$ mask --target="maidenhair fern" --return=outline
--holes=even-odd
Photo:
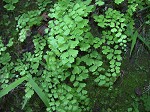
[[[19,39],[22,43],[26,38],[26,37],[31,35],[32,31],[31,33],[31,27],[34,25],[39,25],[40,24],[42,19],[39,15],[41,14],[41,11],[36,10],[34,11],[30,11],[25,14],[25,13],[15,19],[18,19],[18,22],[16,30],[19,32]]]
[[[83,111],[89,110],[88,105],[89,100],[87,96],[87,91],[83,89],[86,85],[86,84],[82,82],[84,80],[88,78],[88,70],[85,66],[81,65],[80,66],[81,59],[80,55],[80,51],[84,51],[86,52],[89,50],[91,42],[90,40],[94,37],[92,35],[89,31],[90,28],[88,24],[88,20],[84,18],[92,11],[93,7],[92,5],[89,5],[84,2],[79,4],[77,3],[69,2],[63,3],[65,2],[60,2],[56,4],[55,4],[53,9],[49,9],[51,13],[49,13],[50,18],[54,18],[54,20],[50,21],[49,24],[50,31],[47,38],[48,46],[50,50],[51,51],[47,51],[47,55],[45,55],[45,58],[48,66],[47,67],[49,70],[48,74],[50,74],[50,75],[46,77],[52,80],[48,80],[48,81],[50,85],[46,85],[49,87],[48,95],[51,100],[50,101],[50,108],[48,108],[48,111],[54,111],[54,110],[63,112],[70,111],[75,112],[85,110]]]
[[[126,50],[127,37],[124,32],[125,32],[125,26],[126,26],[125,22],[125,18],[123,14],[122,14],[118,11],[114,10],[110,8],[104,13],[106,14],[102,15],[95,15],[94,18],[98,25],[99,26],[103,29],[102,34],[103,35],[101,39],[102,43],[101,46],[103,55],[105,55],[106,56],[109,63],[109,67],[105,72],[104,74],[100,74],[95,80],[95,82],[97,82],[99,86],[110,86],[115,82],[117,78],[120,74],[120,69],[122,57],[121,54],[123,53],[121,52]],[[105,30],[108,29],[109,29],[109,31]]]
[[[10,41],[9,43],[6,45],[3,44],[2,37],[0,37],[0,75],[1,73],[0,78],[0,82],[1,84],[0,89],[5,88],[8,84],[10,79],[13,75],[11,77],[10,73],[12,72],[10,72],[13,68],[14,63],[13,62],[9,62],[11,61],[11,57],[9,52],[6,52],[7,49],[7,45],[8,45],[9,46],[11,46],[12,43]]]
[[[6,46],[4,46],[1,35],[0,38],[0,56],[2,53],[3,52],[6,50]]]
[[[7,3],[4,7],[5,8],[8,10],[10,10],[10,11],[15,9],[14,3],[15,4],[19,2],[19,0],[2,0]]]
[[[117,10],[117,7],[125,2],[124,0],[114,0],[114,7],[110,8],[107,2],[104,8],[105,0],[97,0],[94,2],[90,0],[83,1],[79,0],[74,1],[72,0],[58,0],[53,4],[48,0],[37,0],[38,10],[27,11],[16,18],[17,23],[18,41],[10,38],[8,42],[4,44],[2,37],[0,37],[0,88],[9,91],[21,83],[23,83],[22,86],[25,86],[25,94],[23,97],[22,108],[25,108],[33,95],[37,93],[46,106],[48,112],[86,112],[90,111],[88,92],[86,89],[86,81],[88,78],[95,77],[94,81],[98,86],[111,88],[114,83],[121,73],[122,54],[126,49],[128,41],[133,40],[134,36],[131,39],[131,34],[130,29],[134,35],[134,21],[132,16],[143,1],[137,0],[128,0],[128,9],[122,12]],[[12,52],[8,52],[9,48],[15,48],[16,42],[21,47],[20,52],[16,52],[17,56],[12,56]],[[44,24],[46,28],[43,31],[43,35],[38,34],[38,27],[43,25]],[[100,35],[93,34],[94,27],[92,27],[91,23],[98,26],[96,26],[97,30]],[[47,5],[50,4],[51,8],[46,12],[44,12]],[[9,83],[14,81],[18,84],[12,87],[13,84],[8,86]],[[45,15],[47,19],[42,20],[41,12]],[[19,0],[15,0],[16,4]],[[26,45],[29,41],[31,43]],[[131,53],[134,46],[132,46]],[[27,83],[23,82],[25,79]],[[98,10],[102,8],[105,9]]]

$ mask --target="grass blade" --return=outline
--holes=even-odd
[[[9,85],[4,89],[0,91],[0,98],[7,94],[9,93],[7,92],[9,92],[15,88],[19,85],[28,78],[26,76],[18,79],[14,82]]]
[[[48,99],[44,93],[43,93],[41,89],[35,82],[32,78],[33,77],[29,77],[28,80],[28,81],[34,90],[38,95],[47,107],[49,107]]]
[[[132,37],[132,41],[131,46],[130,55],[131,55],[133,50],[135,46],[138,35],[138,32],[136,30]]]
[[[24,102],[22,106],[22,108],[23,110],[28,101],[28,98],[26,98],[25,97]]]
[[[149,50],[150,50],[150,46],[148,41],[145,41],[141,35],[138,35],[138,37],[145,45],[148,49]]]

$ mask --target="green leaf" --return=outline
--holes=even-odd
[[[77,28],[80,28],[78,29],[83,28],[88,24],[88,20],[83,20],[85,21],[81,21],[77,24]]]
[[[97,58],[99,55],[97,51],[93,51],[90,55],[90,57],[95,58]]]
[[[104,74],[108,77],[110,77],[112,75],[109,73]]]
[[[99,0],[95,3],[99,6],[105,5],[104,4],[104,2],[102,0]]]
[[[72,99],[73,97],[73,95],[69,93],[65,96],[67,96],[67,99]]]
[[[75,87],[76,87],[80,84],[79,83],[78,81],[74,81],[76,82],[72,85]]]
[[[71,18],[67,15],[65,15],[64,18],[65,23],[67,23],[68,24],[72,22]]]
[[[120,69],[116,69],[116,73],[120,73]]]
[[[116,62],[117,67],[118,66],[121,66],[121,62]]]
[[[69,48],[68,52],[70,56],[75,57],[77,56],[78,52],[78,50],[70,49]]]
[[[4,65],[8,63],[9,61],[10,63],[11,57],[9,53],[3,53],[0,57],[0,63]]]
[[[82,94],[87,94],[87,91],[86,90],[82,90]]]
[[[54,98],[58,98],[58,94],[56,93],[54,93]]]
[[[13,45],[13,39],[15,38],[11,38],[8,43],[7,46],[10,47]]]
[[[94,7],[94,5],[90,5],[86,7],[86,12],[92,12],[92,10]],[[85,13],[84,16],[87,16],[87,13]]]
[[[81,87],[78,87],[76,91],[79,93],[83,90],[82,89]]]
[[[104,55],[108,54],[109,50],[110,49],[106,49],[102,50],[103,54],[106,54]]]
[[[77,66],[75,66],[72,72],[74,74],[79,74],[81,71],[79,67]]]
[[[105,27],[105,23],[103,22],[99,22],[98,25],[99,26],[103,28]]]
[[[100,80],[98,76],[94,81],[98,83]]]
[[[64,38],[60,36],[56,36],[58,43],[62,44],[66,43],[65,42]]]
[[[86,73],[82,74],[80,75],[82,75],[82,79],[86,79],[90,76]]]
[[[118,74],[114,73],[113,72],[112,77],[116,77],[117,75]]]
[[[104,75],[100,75],[100,77],[99,75],[100,79],[105,79],[107,77]]]
[[[113,58],[111,57],[115,56],[111,53],[107,55],[107,57],[109,60]]]
[[[28,97],[26,98],[30,99],[34,93],[34,91],[33,90],[29,88],[29,89],[26,94],[25,97]]]
[[[68,28],[66,31],[65,29],[64,35],[67,35],[65,36],[69,35],[70,31]]]
[[[28,78],[26,76],[18,79],[14,82],[9,85],[4,89],[0,91],[0,98],[7,94],[9,93],[7,92],[9,92],[15,88],[22,83]]]
[[[102,66],[103,62],[98,60],[96,60],[95,63],[96,66],[98,67]]]
[[[122,3],[124,0],[115,0],[115,3],[118,4]]]
[[[116,28],[112,28],[111,31],[111,32],[115,33],[113,32],[117,32],[117,29]]]
[[[110,27],[115,27],[115,23],[113,22],[111,22],[110,25]]]
[[[68,49],[68,45],[64,44],[62,45],[57,49],[61,50],[59,51],[62,52]]]
[[[116,70],[113,68],[109,70],[112,72],[114,72]]]
[[[74,41],[70,40],[72,41],[69,41],[70,48],[75,48],[79,43],[79,41],[78,40]]]
[[[115,64],[116,61],[115,60],[111,60],[109,63],[112,65]]]
[[[106,82],[105,80],[99,80],[101,81],[97,84],[100,86],[104,85]]]
[[[94,72],[97,68],[98,67],[94,65],[92,66],[88,69],[92,72]]]
[[[63,52],[61,56],[59,56],[63,59],[65,59],[69,56],[68,52],[64,52],[64,54]]]
[[[118,49],[118,47],[120,46],[116,45],[115,44],[114,49]]]
[[[82,75],[79,76],[75,79],[78,81],[83,81],[83,79],[84,79]]]
[[[120,70],[120,67],[116,66],[115,68],[116,70]]]
[[[3,7],[6,8],[8,10],[14,10],[15,8],[16,7],[11,4],[7,4]]]
[[[78,15],[75,19],[75,21],[79,22],[83,20],[83,18],[79,16]]]
[[[116,35],[116,37],[120,37],[121,36],[121,32],[118,32]]]
[[[121,61],[122,59],[121,55],[117,55],[116,57],[118,61]]]
[[[90,47],[89,43],[81,43],[80,46],[80,50],[82,51],[86,51],[89,47],[90,49]]]
[[[121,18],[120,17],[119,22],[124,22],[125,20],[125,18]]]
[[[75,75],[71,75],[70,81],[73,82],[75,79]]]
[[[72,63],[74,62],[74,58],[73,57],[69,57],[69,62]]]
[[[121,50],[116,50],[115,49],[114,54],[121,54]]]
[[[73,10],[77,10],[80,6],[77,2],[73,8]]]
[[[80,14],[78,15],[83,15],[85,13],[83,9],[81,8],[77,10],[76,13]]]
[[[83,88],[86,86],[86,83],[80,83],[80,87]]]

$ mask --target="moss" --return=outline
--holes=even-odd
[[[87,88],[89,92],[89,96],[91,100],[91,107],[93,112],[99,112],[98,109],[102,111],[103,112],[126,112],[128,108],[133,107],[132,105],[135,105],[139,102],[135,101],[135,100],[139,98],[139,96],[136,96],[135,91],[136,88],[141,88],[141,89],[147,84],[149,79],[148,76],[150,74],[148,74],[150,70],[148,65],[150,65],[150,59],[149,54],[145,52],[145,53],[138,55],[136,58],[132,59],[135,62],[130,61],[132,60],[128,58],[130,54],[126,54],[124,61],[123,59],[122,68],[122,74],[117,80],[113,86],[112,90],[108,90],[108,88],[104,88],[98,87],[94,82],[93,84],[92,78],[89,79],[87,85],[88,83]],[[145,110],[143,106],[140,106],[139,111]]]

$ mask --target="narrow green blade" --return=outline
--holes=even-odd
[[[131,46],[130,55],[131,55],[133,50],[135,46],[138,35],[138,32],[136,30],[132,37],[132,41]]]
[[[22,109],[24,109],[24,108],[27,103],[29,99],[27,98],[26,97],[22,106]]]
[[[141,35],[138,35],[138,37],[145,45],[148,49],[149,50],[150,50],[150,46],[149,41],[145,41]]]
[[[7,92],[9,92],[15,88],[19,85],[28,78],[26,76],[21,78],[20,78],[6,87],[6,88],[0,91],[0,98],[7,94],[9,93]]]
[[[32,78],[33,77],[29,77],[28,80],[28,81],[34,90],[38,95],[47,107],[49,107],[48,99],[44,93],[43,93],[41,89],[35,82]]]

